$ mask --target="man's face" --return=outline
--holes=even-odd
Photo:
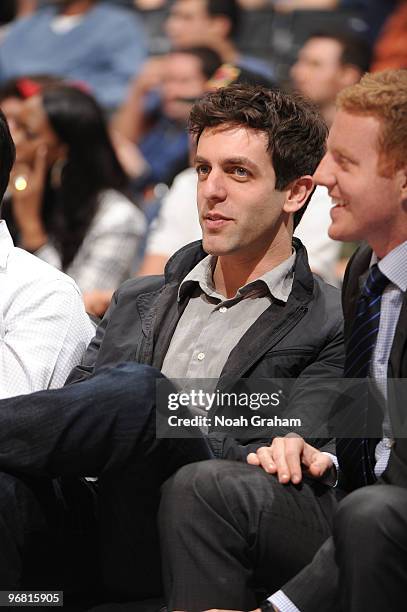
[[[205,91],[205,87],[207,79],[202,70],[201,61],[195,56],[185,53],[172,53],[167,56],[165,67],[164,80],[162,86],[162,105],[165,114],[172,119],[185,122],[188,118],[191,107],[195,99],[202,96]]]
[[[306,42],[299,53],[297,61],[293,66],[291,70],[291,76],[295,88],[308,98],[318,105],[321,105],[333,103],[338,92],[344,87],[341,79],[342,73],[342,66],[340,62],[342,48],[339,42],[335,40],[327,38],[312,38]]]
[[[207,11],[206,0],[177,0],[172,7],[170,14],[166,22],[166,33],[170,40],[171,44],[174,48],[183,48],[191,46],[207,45],[211,34],[212,26],[212,20]]]
[[[331,211],[332,223],[328,231],[330,237],[337,240],[350,241],[366,240],[381,258],[399,243],[407,239],[407,209],[403,205],[402,186],[405,179],[405,173],[401,171],[393,172],[388,178],[380,175],[379,168],[378,138],[381,125],[377,118],[370,116],[357,116],[339,109],[336,115],[329,135],[327,152],[317,169],[314,178],[317,183],[327,187],[334,205]]]
[[[244,127],[231,127],[227,129],[212,128],[204,130],[198,142],[195,164],[198,175],[198,185],[197,196],[199,216],[203,234],[203,246],[205,251],[218,256],[237,255],[243,260],[248,261],[264,256],[268,252],[282,220],[286,194],[275,189],[276,178],[271,159],[267,150],[267,136],[263,133]]]

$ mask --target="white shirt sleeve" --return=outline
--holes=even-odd
[[[80,362],[82,356],[94,334],[95,329],[84,309],[82,298],[76,286],[67,279],[62,278],[45,282],[25,285],[16,291],[3,310],[0,322],[0,398],[8,397],[32,392],[43,389],[59,387],[63,385],[72,368]]]

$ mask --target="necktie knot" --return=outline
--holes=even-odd
[[[367,279],[362,292],[366,297],[372,297],[381,295],[389,282],[389,280],[379,269],[377,264],[374,264],[370,269],[368,278]]]

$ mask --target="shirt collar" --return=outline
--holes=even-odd
[[[380,270],[387,278],[403,292],[407,291],[407,241],[406,241],[396,247],[380,260],[374,252],[371,261],[371,266],[377,263]]]
[[[8,257],[11,251],[14,246],[11,236],[8,230],[6,222],[4,220],[0,220],[0,269],[6,269],[7,265]]]
[[[296,251],[289,257],[280,264],[257,279],[248,283],[239,289],[235,297],[246,294],[255,289],[261,284],[265,285],[267,292],[274,298],[283,302],[287,302],[289,296],[292,288]],[[192,287],[197,284],[206,295],[225,301],[225,297],[216,292],[213,282],[213,272],[217,261],[217,257],[209,255],[199,262],[184,279],[181,284],[178,291],[178,301],[182,300]]]

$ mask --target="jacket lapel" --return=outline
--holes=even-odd
[[[246,332],[231,352],[220,376],[218,388],[224,388],[232,384],[235,379],[241,377],[270,350],[278,343],[280,339],[289,333],[307,312],[307,306],[295,300],[288,303],[274,302],[255,322]]]
[[[344,323],[345,341],[350,336],[356,312],[357,302],[368,275],[372,252],[370,247],[364,246],[359,249],[352,258],[348,265],[343,284],[342,302],[344,317]]]

